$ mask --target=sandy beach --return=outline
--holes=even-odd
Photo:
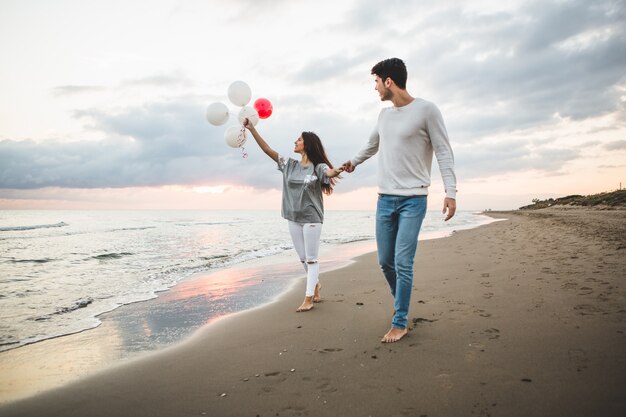
[[[410,314],[411,327],[407,337],[395,344],[380,344],[380,339],[388,329],[394,305],[373,253],[361,256],[352,265],[321,275],[323,302],[309,313],[294,313],[302,298],[304,281],[273,304],[226,317],[202,329],[185,342],[22,401],[0,407],[1,416],[444,416],[626,416],[626,210],[556,209],[539,210],[489,214],[504,220],[441,239],[421,242],[416,256],[414,288]]]

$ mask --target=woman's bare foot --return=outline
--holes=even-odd
[[[302,304],[296,311],[299,312],[303,312],[310,311],[314,307],[312,299],[314,298],[306,296]]]
[[[320,289],[321,291],[321,284],[319,283],[317,283],[315,288],[314,295],[312,301],[315,303],[319,303],[321,300]]]
[[[393,343],[398,341],[404,337],[407,333],[407,329],[405,327],[404,329],[396,328],[392,327],[383,338],[380,342],[387,343]]]

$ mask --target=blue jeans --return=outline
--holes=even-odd
[[[402,329],[407,328],[407,318],[412,289],[414,260],[420,228],[426,213],[427,196],[397,196],[380,194],[378,200],[376,218],[376,235],[379,264],[388,283],[394,299],[395,314],[392,321],[392,327]]]

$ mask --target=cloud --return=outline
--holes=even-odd
[[[233,114],[230,123],[220,127],[210,126],[205,119],[205,104],[194,98],[182,97],[143,105],[112,110],[96,109],[77,111],[75,117],[84,119],[90,128],[103,134],[107,138],[100,141],[76,141],[48,140],[36,142],[31,140],[19,141],[8,140],[0,141],[0,189],[32,189],[44,187],[91,188],[153,186],[180,184],[219,184],[246,185],[261,188],[280,188],[281,180],[274,163],[261,152],[250,136],[245,146],[250,157],[243,160],[241,150],[225,146],[223,135],[226,127],[233,124]],[[365,140],[367,130],[347,123],[334,113],[313,112],[298,119],[287,120],[280,125],[258,126],[263,135],[276,150],[288,156],[292,156],[293,142],[303,130],[315,130],[323,139],[328,153],[336,164],[340,164],[354,154]],[[375,164],[360,170],[360,178],[370,182],[374,180]],[[357,144],[342,139],[350,135],[357,137]],[[347,190],[364,184],[356,183]]]
[[[64,86],[59,86],[52,89],[52,94],[57,97],[73,95],[85,93],[89,93],[98,92],[105,90],[105,88],[100,86],[80,85],[66,85]]]
[[[354,56],[348,53],[340,53],[324,58],[317,58],[309,62],[300,70],[293,75],[294,81],[302,83],[333,80],[344,77],[351,72],[353,68],[359,68],[362,64],[371,62],[376,59],[377,53],[374,47],[374,51],[370,50]]]
[[[143,87],[147,86],[152,87],[192,87],[195,83],[190,79],[184,75],[180,74],[167,75],[163,74],[155,75],[140,78],[126,80],[122,82],[120,88],[133,87]]]
[[[251,67],[258,68],[276,92],[272,98],[277,111],[269,122],[262,122],[259,129],[268,142],[279,151],[291,155],[293,141],[302,130],[314,130],[320,135],[332,160],[338,164],[354,156],[368,138],[379,104],[370,84],[369,69],[380,59],[399,55],[408,64],[410,93],[435,102],[443,112],[454,148],[459,175],[463,180],[536,169],[550,175],[563,173],[568,163],[586,155],[578,144],[562,145],[555,139],[539,139],[530,132],[540,132],[564,120],[578,121],[615,113],[624,118],[623,97],[626,80],[626,12],[622,2],[606,1],[513,2],[495,9],[480,9],[461,1],[445,1],[432,4],[394,0],[383,5],[378,1],[360,1],[331,24],[321,20],[304,26],[306,37],[294,32],[294,44],[278,42],[298,52],[309,43],[326,46],[323,53],[294,54],[272,49],[271,42],[248,52]],[[108,87],[93,85],[64,85],[53,88],[53,96],[62,97],[110,90],[120,95],[107,106],[76,109],[73,114],[90,132],[106,139],[68,142],[64,137],[34,141],[0,140],[0,188],[35,189],[42,187],[88,188],[151,186],[179,184],[216,185],[247,185],[259,188],[280,188],[281,182],[273,164],[249,138],[246,148],[250,156],[244,160],[239,150],[226,147],[222,138],[226,126],[214,127],[205,122],[206,104],[201,98],[181,94],[222,83],[209,73],[202,74],[211,81],[190,77],[194,70],[181,71],[164,69],[162,73],[120,77]],[[264,8],[250,0],[232,6],[244,14],[224,10],[225,19],[237,22],[238,29],[258,20],[257,11],[265,18],[274,14],[271,7]],[[376,161],[368,161],[342,182],[338,192],[376,184]],[[279,21],[295,10],[294,2],[274,1]],[[311,35],[325,30],[337,35],[337,41],[311,42]],[[599,147],[611,152],[625,149],[625,141],[601,142]],[[510,139],[506,134],[523,131],[525,139]],[[364,94],[355,98],[351,93],[358,90]],[[239,70],[226,65],[221,71]],[[125,96],[134,96],[130,106]],[[185,10],[173,9],[177,15]]]
[[[218,141],[217,133],[207,129],[202,107],[183,99],[109,111],[92,109],[76,112],[76,117],[86,118],[92,129],[102,132],[107,139],[99,141],[76,141],[48,140],[39,142],[7,140],[0,142],[0,188],[33,188],[53,186],[75,188],[120,187],[187,183],[219,177],[214,171],[220,164],[211,163],[225,154],[212,152],[225,147],[210,145]]]
[[[161,88],[174,88],[179,87],[186,88],[193,87],[195,83],[185,75],[181,73],[173,74],[159,74],[138,78],[124,80],[118,85],[114,87],[108,87],[96,85],[66,85],[54,87],[51,93],[56,97],[69,96],[88,93],[95,93],[117,91],[125,91],[129,88],[154,87]]]
[[[619,150],[626,150],[626,140],[617,140],[619,141],[614,141],[606,144],[604,148],[610,151]]]
[[[549,141],[531,143],[526,140],[516,139],[490,144],[471,144],[457,147],[455,151],[455,161],[459,177],[469,179],[478,177],[520,172],[531,170],[538,170],[551,175],[561,172],[567,163],[578,158],[581,154],[580,150],[556,146]]]
[[[623,8],[614,11],[615,2],[597,2],[568,1],[555,3],[530,3],[517,10],[501,11],[494,15],[465,13],[461,10],[442,10],[411,30],[411,36],[433,40],[414,51],[407,59],[407,64],[416,78],[426,80],[429,90],[445,103],[465,103],[467,110],[458,122],[459,129],[469,137],[479,139],[480,135],[522,128],[542,123],[548,123],[557,115],[574,119],[584,119],[616,111],[620,106],[620,92],[616,86],[626,83],[626,34]],[[471,124],[481,124],[484,129],[474,130]],[[594,37],[595,32],[603,35]]]
[[[273,162],[262,153],[250,137],[245,147],[250,156],[243,160],[241,150],[227,147],[223,140],[223,132],[230,123],[218,128],[210,125],[204,120],[205,105],[188,97],[109,111],[92,109],[77,112],[76,117],[85,118],[91,127],[105,135],[107,139],[99,141],[0,141],[0,188],[31,189],[44,187],[93,188],[172,185],[177,184],[221,184],[246,185],[264,189],[280,187],[280,177]],[[522,139],[481,145],[459,144],[455,147],[456,161],[460,175],[467,178],[533,169],[556,173],[563,168],[564,164],[580,155],[578,150],[558,148],[549,140],[530,142]],[[313,130],[321,136],[331,160],[337,165],[350,158],[364,145],[370,132],[371,126],[363,126],[332,112],[316,111],[285,120],[279,124],[258,125],[260,132],[274,149],[287,156],[292,156],[293,142],[302,130]],[[350,191],[360,187],[376,185],[376,163],[374,158],[359,167],[356,173],[346,177],[341,186],[340,191]]]

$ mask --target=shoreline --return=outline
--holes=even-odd
[[[159,292],[153,298],[122,305],[112,310],[96,315],[101,323],[95,327],[30,343],[0,352],[0,406],[28,398],[102,372],[166,350],[184,343],[196,333],[223,319],[270,305],[288,294],[298,283],[302,274],[300,265],[293,261],[293,253],[284,253],[265,258],[257,259],[211,272],[201,272],[194,274],[170,288]],[[234,278],[252,282],[259,286],[264,274],[270,274],[276,285],[288,285],[275,294],[262,294],[264,298],[262,302],[240,310],[214,315],[207,311],[205,304],[201,299],[205,292],[216,291],[213,287]],[[335,246],[329,245],[321,250],[325,257],[322,263],[325,272],[343,268],[354,262],[354,258],[376,249],[373,241],[357,241]],[[186,316],[194,314],[200,316],[196,323],[190,323]],[[336,254],[331,253],[331,249],[339,249]],[[146,318],[152,319],[152,323],[147,323]],[[231,287],[238,283],[228,282]]]
[[[293,261],[293,252],[248,261],[212,272],[196,273],[168,289],[157,293],[153,298],[123,305],[95,316],[101,323],[92,328],[31,343],[0,352],[0,374],[5,375],[0,380],[0,405],[28,398],[39,393],[62,386],[117,366],[183,343],[195,333],[223,318],[272,304],[289,292],[297,284],[302,273],[300,265]],[[259,291],[255,304],[241,307],[237,310],[226,312],[217,316],[207,309],[210,303],[202,299],[205,294],[221,290],[217,288],[225,281],[230,290],[251,283],[257,286]],[[322,273],[350,266],[358,256],[375,252],[375,240],[365,240],[340,244],[323,244],[321,249]],[[420,241],[445,238],[458,231],[454,229],[449,231],[427,232],[420,236]],[[289,288],[276,290],[276,285],[284,284]],[[493,221],[486,219],[474,228]],[[267,275],[271,275],[274,282],[270,284]],[[457,230],[463,230],[468,226],[460,226]],[[273,290],[266,289],[271,285],[275,286]]]
[[[351,266],[322,274],[324,301],[311,312],[297,314],[292,311],[300,302],[302,281],[274,303],[223,318],[179,344],[107,370],[58,389],[0,408],[14,416],[42,415],[164,415],[317,415],[321,416],[402,415],[452,416],[471,415],[541,416],[546,415],[586,416],[590,415],[619,416],[626,412],[626,401],[621,397],[626,387],[626,292],[623,287],[624,269],[625,212],[543,211],[487,214],[510,219],[453,234],[448,238],[420,242],[416,259],[416,276],[410,315],[412,326],[406,338],[396,344],[382,345],[379,338],[388,330],[392,302],[373,253],[358,256]]]

